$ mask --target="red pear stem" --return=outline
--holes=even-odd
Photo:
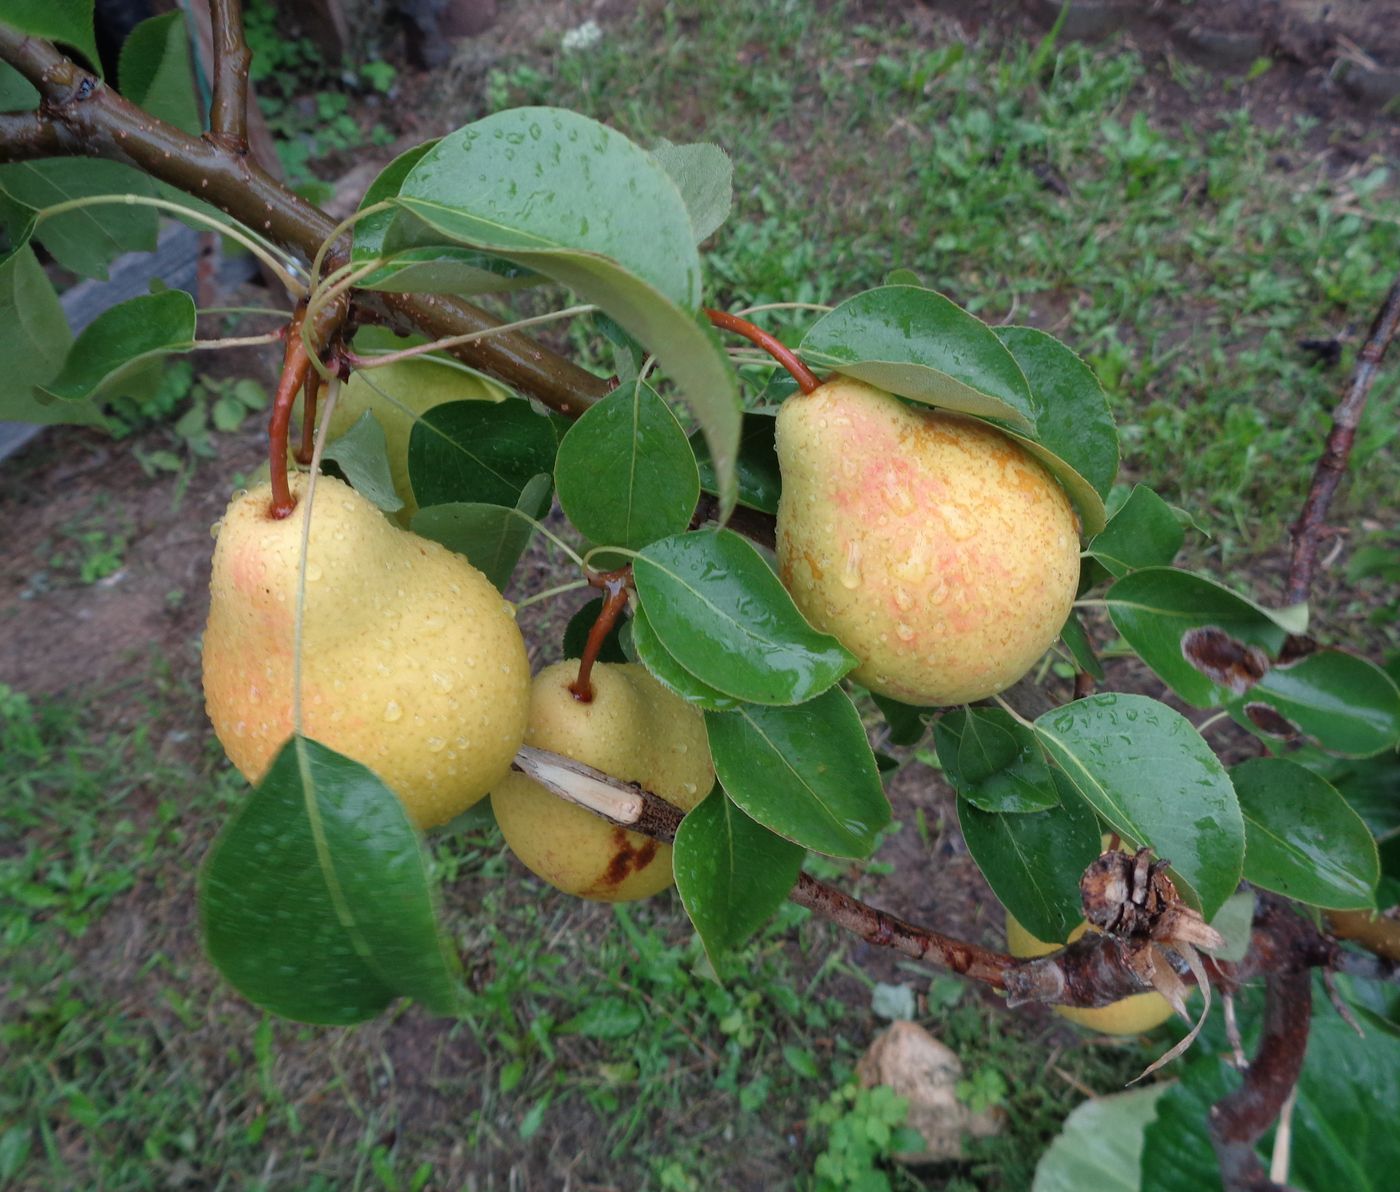
[[[568,686],[573,698],[582,703],[590,703],[594,696],[591,680],[591,671],[603,644],[626,604],[631,576],[631,567],[627,566],[616,571],[588,576],[590,584],[604,589],[603,606],[590,631],[580,662],[577,678]]]
[[[272,498],[269,514],[275,520],[285,519],[294,511],[296,502],[290,492],[287,475],[288,440],[293,409],[297,393],[302,388],[311,367],[302,339],[301,329],[305,311],[304,305],[299,305],[287,327],[283,368],[273,401],[269,425],[269,461]]]
[[[713,325],[742,336],[766,351],[788,371],[804,394],[809,394],[819,387],[820,381],[793,351],[776,338],[749,321],[738,316],[712,308],[704,308],[704,313]]]
[[[303,388],[303,421],[300,441],[295,456],[296,461],[303,466],[310,465],[313,455],[318,396],[322,385],[322,379],[318,371],[313,368],[308,368]]]

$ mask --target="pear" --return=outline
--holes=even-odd
[[[1025,449],[985,423],[945,412],[911,408],[882,390],[838,375],[809,394],[786,400],[776,420],[776,445],[783,486],[776,520],[779,575],[811,624],[834,635],[861,660],[852,678],[873,691],[916,706],[947,706],[986,698],[1015,682],[1042,656],[1058,635],[1076,594],[1080,564],[1077,520],[1063,489]]]
[[[511,606],[465,558],[394,525],[365,499],[339,480],[324,476],[317,481],[306,562],[301,678],[303,733],[371,768],[398,796],[412,820],[421,828],[442,824],[479,800],[503,777],[522,741],[529,712],[530,694],[528,656]],[[283,521],[269,517],[270,489],[266,483],[235,497],[216,531],[209,618],[203,641],[203,679],[207,712],[230,759],[243,776],[256,783],[293,730],[294,633],[308,477],[290,477],[297,508]]]
[[[579,702],[568,688],[578,673],[578,662],[564,661],[542,670],[533,683],[526,744],[571,757],[621,780],[636,783],[689,812],[710,792],[715,777],[702,713],[666,689],[640,665],[599,663],[592,668],[593,701]],[[564,802],[521,773],[512,773],[492,789],[492,809],[508,845],[519,860],[536,875],[566,893],[603,901],[628,901],[648,897],[672,884],[671,847],[616,826],[579,807]]]
[[[396,493],[405,505],[393,515],[404,525],[408,525],[418,508],[409,479],[408,462],[409,443],[416,416],[442,403],[467,400],[504,401],[508,395],[502,387],[445,362],[427,358],[416,358],[353,373],[340,390],[327,432],[331,440],[344,434],[369,410],[384,431],[391,476]],[[364,328],[353,342],[357,350],[380,346],[395,350],[408,346],[411,341],[397,338],[379,328]]]

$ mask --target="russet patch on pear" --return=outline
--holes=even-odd
[[[349,486],[328,476],[317,479],[306,564],[301,679],[302,733],[368,766],[395,792],[420,828],[444,823],[475,803],[506,773],[523,737],[529,708],[529,660],[511,606],[465,558],[396,526]],[[208,715],[232,763],[252,782],[258,781],[294,729],[295,613],[301,563],[307,477],[290,478],[298,508],[283,521],[269,517],[270,489],[266,483],[234,498],[217,529],[210,589],[210,615],[203,642],[203,681]]]
[[[710,792],[715,777],[701,712],[664,688],[640,665],[598,663],[591,670],[594,700],[583,704],[568,690],[578,671],[578,661],[565,661],[543,669],[533,683],[530,718],[525,743],[573,758],[625,782],[635,782],[688,812]],[[518,859],[538,876],[566,893],[603,901],[628,901],[648,897],[672,884],[671,847],[612,824],[579,807],[564,802],[522,774],[513,772],[492,789],[492,808],[507,843]]]
[[[952,705],[986,698],[1018,680],[1050,648],[1070,610],[1080,574],[1078,523],[1064,491],[1037,460],[997,429],[969,418],[906,405],[885,391],[839,376],[809,394],[789,398],[777,417],[776,444],[783,485],[777,520],[777,550],[781,577],[806,618],[836,637],[862,661],[852,678],[878,693],[915,705]]]

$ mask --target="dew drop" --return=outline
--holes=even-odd
[[[241,738],[245,736],[247,731],[247,727],[245,722],[240,720],[233,726],[233,733],[235,737]]]
[[[901,641],[907,642],[913,639],[915,632],[908,624],[901,622],[896,625],[896,634]]]
[[[844,563],[840,577],[841,584],[846,588],[852,590],[859,586],[861,579],[861,549],[859,541],[853,540],[848,543]]]
[[[452,676],[442,672],[433,671],[431,674],[431,679],[434,685],[441,691],[445,693],[449,692],[453,689],[454,683]]]
[[[395,722],[402,718],[402,709],[396,700],[390,700],[386,705],[384,711],[384,719],[388,722]]]
[[[323,575],[323,569],[317,564],[309,563],[306,568],[306,577],[309,582],[315,582],[320,580]]]
[[[445,747],[446,743],[445,739],[438,737],[429,737],[425,742],[427,749],[431,752],[437,753],[442,751]]]

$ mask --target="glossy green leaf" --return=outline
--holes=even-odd
[[[378,174],[366,190],[356,210],[362,211],[397,197],[404,181],[415,166],[440,142],[436,138],[411,147],[392,159]],[[362,264],[383,256],[386,237],[391,226],[404,215],[401,211],[391,208],[362,217],[355,225],[352,249],[352,262]]]
[[[448,503],[421,508],[411,521],[412,532],[438,542],[463,555],[500,590],[504,591],[534,532],[534,522],[547,514],[552,494],[550,477],[542,472],[527,481],[514,508],[477,503]]]
[[[567,659],[579,659],[583,654],[589,635],[603,608],[604,600],[601,596],[587,603],[572,616],[564,631],[562,647],[563,657]],[[597,661],[621,663],[629,660],[620,643],[620,631],[627,622],[625,615],[617,620],[604,640]]]
[[[154,208],[113,202],[90,205],[41,219],[33,234],[60,264],[78,274],[106,280],[109,262],[127,251],[152,251],[156,244],[158,219]],[[121,163],[85,158],[52,158],[0,166],[0,186],[18,201],[39,210],[72,200],[100,195],[153,194],[155,185],[143,174]]]
[[[1141,1192],[1223,1192],[1218,1163],[1208,1130],[1211,1107],[1240,1086],[1241,1076],[1215,1056],[1204,1056],[1186,1064],[1177,1081],[1169,1085],[1157,1104],[1157,1117],[1144,1128],[1141,1169]],[[1267,1169],[1267,1153],[1262,1161]]]
[[[407,172],[395,200],[413,219],[395,219],[384,240],[385,251],[424,246],[426,239],[447,240],[490,252],[555,278],[602,309],[655,354],[661,367],[679,387],[706,436],[719,476],[722,512],[727,515],[737,496],[734,475],[741,411],[737,380],[717,337],[698,315],[700,272],[690,216],[676,186],[656,159],[620,134],[579,114],[552,108],[522,108],[497,113],[445,137]]]
[[[93,13],[95,0],[6,0],[0,18],[7,25],[26,34],[50,40],[76,49],[84,56],[89,67],[100,74],[101,66],[95,40]]]
[[[801,704],[825,690],[856,665],[856,659],[832,636],[816,631],[805,621],[774,573],[747,541],[728,530],[707,530],[664,539],[645,548],[634,561],[634,580],[640,601],[661,644],[688,672],[722,693],[757,704]]]
[[[717,774],[732,800],[753,819],[787,839],[818,852],[841,857],[866,857],[874,850],[879,832],[889,824],[891,812],[859,715],[843,690],[835,687],[796,707],[768,707],[749,703],[732,712],[707,712],[706,724]]]
[[[738,503],[776,516],[781,487],[781,480],[775,446],[776,409],[744,412],[737,458]],[[718,495],[718,483],[703,436],[696,435],[692,441],[700,472],[700,484],[704,491]]]
[[[0,188],[0,266],[4,266],[17,254],[29,246],[36,224],[36,211],[17,200]]]
[[[426,411],[413,425],[409,443],[409,476],[419,506],[466,502],[514,507],[529,482],[540,473],[552,474],[557,446],[556,432],[550,419],[537,413],[522,399],[496,403],[468,400],[441,404]]]
[[[1221,947],[1212,949],[1211,955],[1217,961],[1240,963],[1247,954],[1252,943],[1252,929],[1258,894],[1254,890],[1244,889],[1230,896],[1210,921],[1210,925],[1219,933],[1224,942]],[[1249,829],[1247,825],[1246,871],[1248,868]]]
[[[1105,674],[1102,665],[1094,651],[1093,644],[1078,614],[1071,612],[1061,630],[1060,639],[1069,651],[1077,667],[1098,680],[1102,680]]]
[[[1269,730],[1268,718],[1260,716],[1254,705],[1261,702],[1288,721],[1298,732],[1332,752],[1355,757],[1370,756],[1395,747],[1400,741],[1400,691],[1389,675],[1364,658],[1338,650],[1320,650],[1292,662],[1273,666],[1247,694],[1244,711],[1254,725]]]
[[[561,439],[555,466],[555,480],[561,505],[568,518],[585,537],[596,543],[636,549],[687,529],[699,495],[699,474],[689,442],[675,415],[650,386],[640,380],[618,388],[583,414]]]
[[[32,111],[38,107],[40,98],[38,91],[18,70],[4,62],[0,62],[0,111],[11,112]]]
[[[1027,379],[1037,407],[1035,439],[1080,474],[1101,500],[1107,497],[1119,467],[1118,436],[1105,392],[1090,368],[1074,352],[1057,339],[1034,327],[1002,327],[992,329],[1016,360]]]
[[[1400,754],[1390,751],[1365,759],[1340,758],[1305,748],[1292,753],[1291,758],[1318,774],[1333,786],[1367,825],[1372,834],[1379,840],[1400,836]]]
[[[204,124],[200,104],[196,96],[184,17],[181,12],[171,12],[149,18],[136,26],[122,44],[118,65],[118,85],[124,97],[151,114],[191,135],[198,136],[203,130]]]
[[[1114,625],[1148,666],[1191,706],[1206,708],[1226,705],[1254,683],[1252,676],[1262,673],[1287,638],[1287,630],[1259,606],[1203,577],[1167,568],[1145,568],[1119,579],[1105,596]],[[1222,638],[1186,636],[1201,630],[1218,630]]]
[[[784,903],[801,870],[804,850],[754,822],[728,798],[718,785],[696,808],[685,816],[676,835],[672,860],[678,894],[716,970],[721,972],[724,955],[743,944]]]
[[[910,747],[921,740],[928,727],[929,718],[935,709],[917,707],[899,702],[872,691],[870,695],[884,718],[889,730],[889,743],[896,746]]]
[[[1285,758],[1253,758],[1230,770],[1246,826],[1245,880],[1305,904],[1332,909],[1364,909],[1372,907],[1381,870],[1375,842],[1365,824],[1332,786],[1309,770]]]
[[[960,796],[957,803],[959,821],[970,853],[997,897],[1012,915],[1039,940],[1065,941],[1083,919],[1079,882],[1084,869],[1100,854],[1101,831],[1093,811],[1063,775],[1055,772],[1052,779],[1061,803],[1047,810],[1025,814],[985,813]]]
[[[70,423],[99,424],[102,416],[92,401],[66,402],[36,397],[40,388],[58,374],[73,339],[57,293],[31,248],[25,247],[0,264],[0,360],[5,360],[6,382],[0,389],[0,419],[38,424]]]
[[[370,411],[366,410],[344,434],[328,443],[323,452],[324,459],[335,463],[353,488],[385,512],[393,512],[404,507],[394,488],[385,435],[382,426]]]
[[[43,393],[66,400],[88,399],[110,387],[141,364],[161,356],[189,350],[194,342],[197,314],[192,297],[183,291],[170,290],[131,298],[108,309],[87,326],[73,344],[57,377],[41,387]]]
[[[657,639],[644,608],[637,607],[630,625],[630,639],[636,658],[662,685],[689,702],[710,711],[729,711],[739,706],[739,700],[715,690],[685,670]]]
[[[1184,531],[1168,504],[1145,485],[1136,485],[1123,505],[1114,515],[1104,530],[1090,541],[1087,550],[1116,578],[1141,568],[1171,565],[1184,542]]]
[[[1058,805],[1060,799],[1036,734],[1001,708],[966,707],[947,712],[935,725],[934,738],[946,776],[959,795],[984,812],[1017,814],[1045,810]]]
[[[860,293],[821,317],[805,334],[799,349],[804,359],[815,367],[832,369],[913,400],[980,417],[999,419],[1030,433],[1036,428],[1037,408],[1026,378],[1015,359],[990,328],[940,293],[912,286],[885,286]]]
[[[1161,1083],[1105,1096],[1094,1097],[1079,1104],[1065,1120],[1060,1132],[1039,1159],[1030,1192],[1139,1192],[1144,1131],[1156,1115],[1158,1099],[1169,1089],[1169,1084]]]
[[[728,154],[717,145],[710,143],[674,144],[662,138],[650,151],[667,172],[681,194],[692,224],[695,243],[703,242],[726,221],[732,205],[732,184],[733,166]]]
[[[1159,857],[1169,860],[1186,897],[1193,891],[1202,913],[1209,919],[1234,890],[1241,876],[1244,847],[1244,823],[1226,770],[1188,720],[1162,703],[1141,695],[1109,693],[1082,699],[1039,716],[1035,727],[1047,752],[1103,820],[1139,845],[1150,845]]]
[[[200,907],[208,953],[225,977],[249,1000],[284,1017],[312,1023],[347,1024],[372,1018],[398,996],[414,997],[436,1013],[451,1013],[456,1003],[454,952],[438,931],[427,856],[398,798],[369,770],[311,740],[296,736],[284,746],[256,790],[219,835],[202,870]]]

